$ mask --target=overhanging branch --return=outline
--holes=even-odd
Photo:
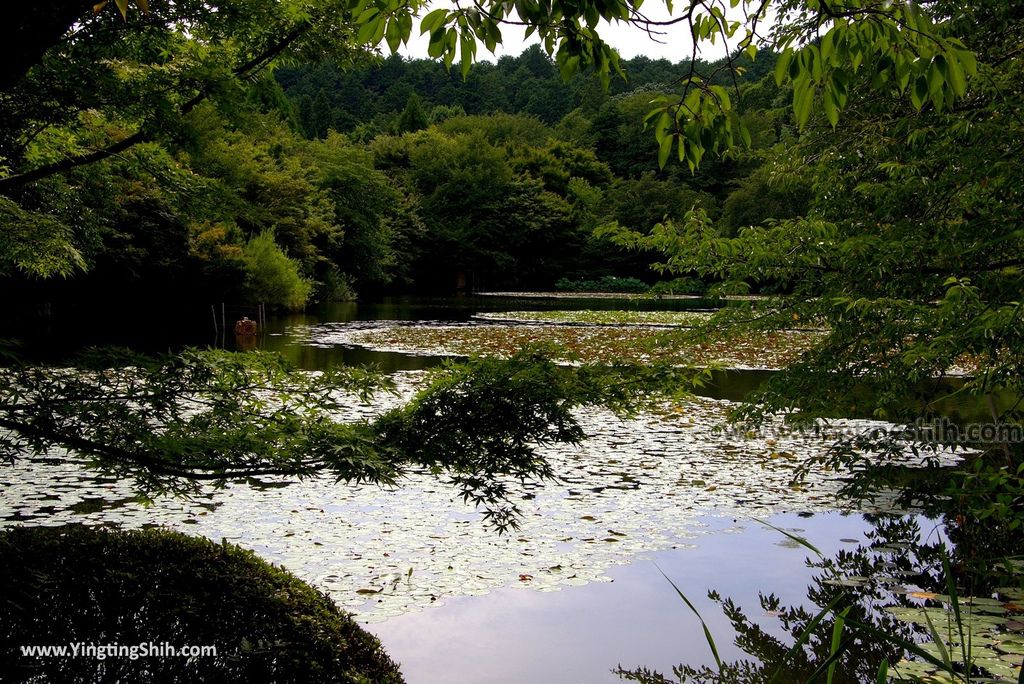
[[[42,179],[110,158],[138,144],[152,139],[152,132],[141,129],[132,135],[101,149],[68,158],[0,179],[0,195],[8,194],[14,189]],[[279,55],[309,29],[309,23],[301,23],[282,39],[257,56],[234,69],[233,74],[239,78],[245,78],[257,72]],[[179,115],[183,117],[208,98],[208,92],[202,91],[186,102],[179,109]]]

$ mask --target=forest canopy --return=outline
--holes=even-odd
[[[455,242],[465,245],[452,268],[482,286],[546,288],[561,278],[585,280],[614,275],[656,280],[641,258],[625,256],[592,235],[593,227],[615,221],[643,230],[700,204],[714,219],[771,146],[807,126],[813,109],[834,126],[852,87],[870,71],[871,87],[941,111],[962,97],[977,60],[949,28],[951,12],[939,3],[890,7],[876,2],[693,2],[670,23],[689,31],[694,51],[690,61],[622,60],[598,35],[602,21],[630,21],[661,37],[676,28],[649,21],[638,4],[520,5],[495,1],[470,8],[428,8],[417,2],[269,2],[84,3],[64,0],[45,8],[19,3],[8,25],[36,47],[12,56],[3,73],[2,206],[11,230],[0,252],[3,273],[15,283],[50,276],[74,277],[77,291],[111,295],[111,284],[131,278],[142,300],[165,293],[178,265],[201,273],[183,299],[264,300],[281,307],[404,286],[451,288],[457,274],[439,271],[433,255]],[[446,190],[416,183],[417,174],[362,153],[378,138],[413,133],[434,126],[449,138],[481,128],[510,167],[492,187],[466,167],[489,202],[453,222],[439,207]],[[241,251],[248,241],[269,232],[297,275],[289,292],[263,292],[251,284],[267,277]],[[525,23],[542,45],[470,70],[479,43],[492,49],[501,39],[501,23]],[[417,29],[429,35],[432,61],[379,57],[379,47],[393,51]],[[508,248],[487,237],[495,212],[510,219],[513,228]],[[562,167],[575,148],[607,166],[606,172]],[[701,43],[724,41],[730,56],[711,63],[698,59]],[[725,223],[777,217],[743,211],[741,196],[730,202]],[[526,147],[544,147],[554,159],[523,162]],[[799,198],[778,210],[790,217],[803,209]],[[53,282],[36,286],[40,300],[50,298]],[[563,247],[554,257],[537,263],[552,243]],[[326,153],[321,142],[333,131],[347,136],[330,142]],[[353,175],[370,180],[356,193]],[[638,203],[651,209],[638,217],[632,210]]]

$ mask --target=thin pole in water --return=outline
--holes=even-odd
[[[223,332],[226,338],[226,320],[225,309],[225,305],[222,301],[221,306],[221,323]]]
[[[219,333],[215,308],[215,305],[211,304],[211,312],[213,319],[214,328],[215,334],[215,338]]]

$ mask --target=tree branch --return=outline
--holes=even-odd
[[[280,475],[288,476],[303,475],[321,469],[322,464],[318,462],[297,464],[292,467],[257,467],[238,469],[197,469],[177,466],[155,456],[93,441],[84,437],[47,430],[31,424],[0,418],[0,427],[28,437],[41,438],[53,443],[61,445],[83,454],[93,455],[126,465],[142,468],[156,475],[201,481],[211,481],[231,479],[242,479],[250,477]]]
[[[17,188],[53,175],[61,174],[79,167],[102,161],[120,153],[138,144],[152,139],[152,132],[141,129],[133,134],[104,148],[88,153],[68,158],[0,179],[0,195],[5,195]],[[298,25],[286,36],[259,55],[237,67],[233,72],[236,77],[243,78],[256,72],[279,55],[311,26],[304,22]],[[208,92],[202,91],[179,107],[179,116],[185,116],[201,103],[208,98]]]

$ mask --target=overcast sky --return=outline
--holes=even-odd
[[[692,45],[687,27],[683,24],[665,27],[666,35],[661,37],[659,42],[655,42],[644,31],[629,24],[600,24],[598,30],[603,39],[618,50],[625,59],[641,55],[653,58],[664,58],[673,62],[688,61],[691,55]],[[530,45],[540,43],[535,34],[527,41],[523,40],[523,28],[516,26],[502,25],[503,43],[496,48],[494,57],[481,44],[478,49],[478,59],[495,61],[497,57],[505,55],[516,56]],[[398,51],[406,57],[427,58],[428,35],[419,35],[419,20],[414,23],[413,34],[408,44]],[[651,20],[662,20],[670,18],[663,2],[645,3],[643,9]],[[705,59],[714,60],[724,55],[724,48],[719,44],[714,46],[706,45],[701,55]],[[434,2],[431,7],[423,11],[422,17],[431,9],[450,3]]]

